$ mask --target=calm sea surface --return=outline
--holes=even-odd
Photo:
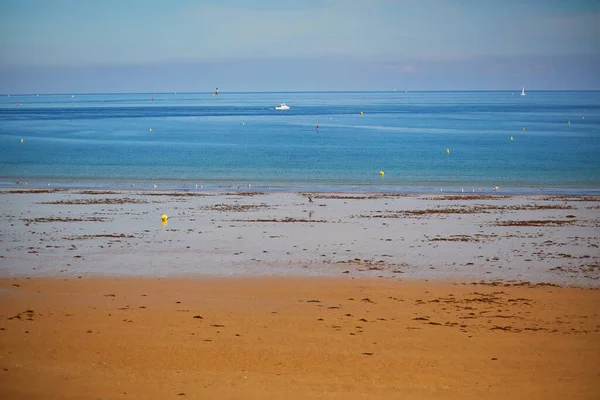
[[[497,185],[501,192],[529,193],[538,191],[568,193],[600,193],[600,92],[529,92],[524,97],[518,92],[399,92],[240,93],[167,93],[147,94],[5,95],[0,97],[0,185],[8,186],[27,181],[29,187],[115,187],[158,188],[221,189],[229,186],[255,190],[289,190],[425,192],[490,191]],[[283,101],[291,107],[289,111],[277,111],[272,108]]]

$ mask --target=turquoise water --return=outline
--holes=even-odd
[[[335,190],[411,192],[489,190],[498,185],[503,192],[539,192],[540,187],[549,192],[600,192],[600,92],[530,92],[524,97],[516,92],[331,92],[301,93],[220,93],[217,97],[204,93],[168,93],[144,94],[6,95],[0,97],[0,185],[8,186],[27,181],[29,186],[80,187],[124,187],[149,188],[156,184],[161,188],[193,188],[216,189],[250,185],[257,190]],[[272,108],[283,101],[292,109],[278,112]]]

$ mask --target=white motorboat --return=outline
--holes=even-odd
[[[279,105],[274,107],[275,110],[288,110],[291,108],[284,103],[282,103]]]

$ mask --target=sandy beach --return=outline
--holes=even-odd
[[[597,285],[600,277],[600,219],[600,196],[559,196],[541,195],[523,196],[466,194],[454,195],[415,195],[328,193],[264,193],[239,190],[224,193],[195,190],[172,192],[151,191],[13,190],[0,191],[0,214],[4,223],[0,229],[0,276],[71,276],[126,275],[130,276],[235,275],[335,276],[372,277],[382,276],[411,279],[489,280],[546,282],[568,285]],[[168,224],[161,224],[161,214],[168,214]]]
[[[8,189],[0,192],[1,229],[0,258],[0,392],[5,398],[58,399],[166,398],[285,399],[506,398],[597,398],[600,393],[599,199],[593,196],[510,195],[401,195],[333,193],[190,192]],[[161,224],[161,214],[169,215],[168,223]]]
[[[2,279],[0,283],[2,299],[0,329],[2,356],[0,360],[0,390],[4,398],[61,399],[189,398],[252,399],[275,398],[298,399],[391,399],[402,398],[425,399],[533,399],[596,398],[600,392],[599,366],[600,342],[599,290],[548,286],[502,286],[422,282],[400,282],[391,279],[297,278],[262,278],[175,279],[137,278]]]

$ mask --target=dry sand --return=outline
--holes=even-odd
[[[505,399],[600,398],[600,198],[592,196],[414,195],[349,194],[166,192],[150,191],[26,190],[0,190],[0,391],[0,398],[66,399],[157,399],[180,398],[215,399],[400,399]],[[169,214],[168,224],[163,227],[159,216]]]
[[[0,394],[7,399],[179,399],[280,399],[596,399],[600,394],[600,293],[598,289],[407,282],[390,279],[310,278],[262,278],[176,279],[136,278],[0,279]]]

